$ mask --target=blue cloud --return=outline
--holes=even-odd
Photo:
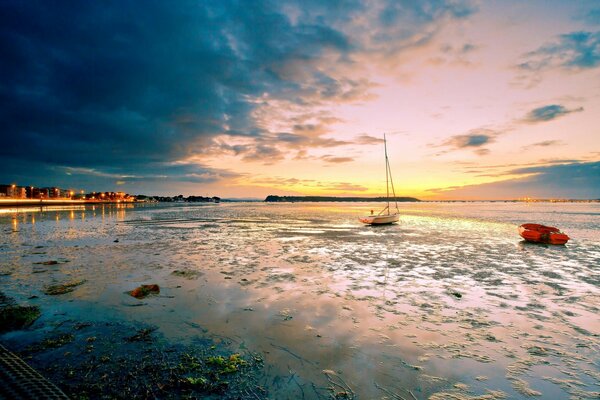
[[[526,71],[538,71],[552,68],[575,69],[587,69],[594,68],[600,65],[600,32],[592,32],[581,31],[560,35],[555,42],[547,44],[534,51],[527,53],[523,62],[518,65],[519,68]]]
[[[501,133],[488,129],[475,129],[466,134],[456,135],[449,138],[440,145],[431,145],[431,147],[445,147],[449,149],[438,154],[444,154],[450,151],[468,149],[472,149],[477,154],[482,156],[487,154],[491,151],[483,147],[494,142],[496,137]]]
[[[431,192],[444,195],[445,197],[458,199],[465,198],[499,199],[514,199],[526,197],[547,198],[594,199],[600,199],[600,162],[575,162],[566,164],[519,168],[506,173],[512,175],[530,175],[526,177],[478,185],[473,185],[446,190],[442,189],[432,189]]]
[[[431,22],[443,16],[449,15],[455,18],[465,18],[473,14],[476,11],[474,5],[468,2],[450,2],[444,1],[422,2],[418,2],[407,0],[392,0],[387,2],[379,14],[379,21],[384,25],[388,26],[396,24],[401,20],[405,20],[408,14],[411,20],[422,22]]]
[[[595,8],[590,10],[582,16],[581,17],[580,19],[582,19],[586,22],[591,25],[600,25],[600,8]]]
[[[479,147],[489,143],[492,141],[492,136],[487,134],[480,134],[472,133],[474,134],[458,135],[454,136],[446,143],[454,145],[457,148]]]
[[[525,122],[533,123],[549,121],[553,120],[560,117],[574,112],[578,112],[583,111],[583,108],[572,109],[568,109],[561,105],[557,105],[553,104],[537,108],[534,109],[527,114],[524,119]]]

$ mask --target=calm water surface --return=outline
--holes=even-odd
[[[381,204],[345,203],[266,204],[262,203],[224,203],[216,205],[159,205],[31,210],[0,210],[0,283],[2,291],[24,303],[39,304],[44,316],[31,328],[51,322],[56,315],[102,320],[142,321],[154,325],[168,339],[184,343],[204,334],[230,339],[233,347],[261,353],[265,359],[265,382],[271,398],[315,398],[310,388],[326,386],[328,377],[352,388],[358,398],[482,398],[595,398],[600,398],[600,204],[502,203],[402,203],[400,224],[380,227],[361,226],[356,218]],[[529,221],[558,226],[573,238],[566,246],[531,245],[520,240],[516,226]],[[51,297],[40,294],[45,286],[81,278],[88,281],[70,294]],[[141,303],[124,293],[143,283],[159,283],[162,295],[145,299]],[[35,264],[49,260],[60,261],[50,266]]]

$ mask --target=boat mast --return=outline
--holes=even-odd
[[[399,211],[397,203],[397,198],[395,192],[393,180],[391,172],[391,168],[390,167],[388,163],[388,165],[389,173],[392,190],[393,195],[395,204],[396,212],[399,213]]]
[[[384,144],[386,159],[386,186],[387,184],[387,178],[389,174],[389,179],[391,183],[393,197],[394,197],[396,212],[399,213],[399,211],[397,203],[397,197],[396,197],[394,185],[392,176],[391,169],[387,155],[387,149],[385,137],[385,133],[384,136]],[[389,189],[388,191],[388,215],[389,213]]]
[[[384,132],[384,150],[385,154],[386,172],[386,191],[387,209],[388,215],[390,214],[389,205],[389,188],[388,177],[389,165],[387,151],[386,137]]]

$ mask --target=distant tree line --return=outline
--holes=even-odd
[[[215,196],[211,197],[197,196],[192,196],[184,197],[183,195],[171,196],[157,196],[137,195],[136,198],[138,201],[153,202],[207,202],[218,203],[221,201],[220,197]]]

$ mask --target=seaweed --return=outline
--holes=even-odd
[[[137,399],[155,398],[168,399],[194,398],[213,399],[266,399],[269,395],[259,382],[264,381],[263,359],[260,355],[243,350],[230,348],[231,343],[205,338],[192,344],[175,343],[165,339],[155,327],[146,327],[134,324],[111,321],[79,321],[66,318],[41,337],[37,335],[35,340],[15,339],[10,339],[4,344],[24,359],[44,376],[56,384],[71,398],[78,399],[128,398]]]
[[[78,281],[75,281],[62,284],[54,285],[49,286],[44,289],[44,293],[47,295],[60,295],[68,293],[74,291],[77,286],[84,284],[87,280],[82,280]]]
[[[73,334],[62,334],[44,339],[40,344],[41,349],[57,348],[61,347],[67,344],[72,342],[75,338]]]
[[[151,333],[155,331],[158,328],[142,328],[134,335],[126,338],[124,339],[128,342],[138,342],[142,341],[147,342],[151,342],[152,340]]]
[[[185,278],[188,279],[193,279],[198,278],[198,277],[203,275],[203,273],[199,271],[196,271],[188,269],[185,269],[181,270],[175,270],[170,274],[172,275]]]
[[[0,308],[0,332],[3,332],[21,329],[25,328],[31,325],[41,314],[40,310],[38,306],[30,306],[11,305]]]

